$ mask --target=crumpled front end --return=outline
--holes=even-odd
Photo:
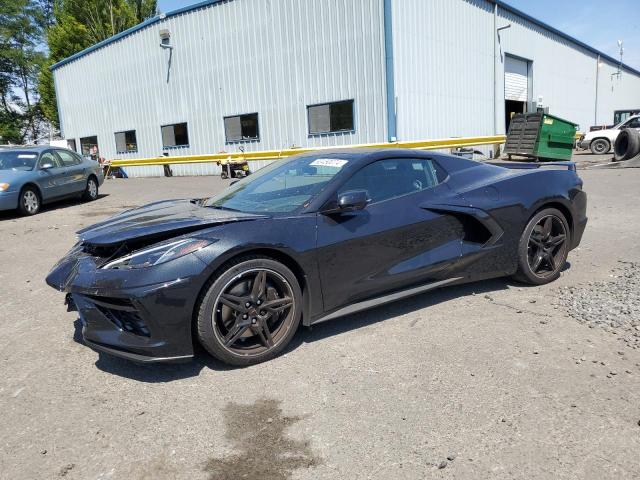
[[[69,310],[78,312],[82,325],[82,335],[87,345],[94,349],[139,362],[179,361],[189,359],[194,355],[191,331],[191,316],[200,286],[197,274],[203,271],[206,265],[194,255],[175,260],[170,266],[165,265],[137,271],[101,269],[106,259],[78,244],[52,269],[46,279],[47,283],[54,288],[67,293],[65,300]]]

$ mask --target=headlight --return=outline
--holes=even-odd
[[[10,184],[6,183],[0,183],[0,192],[8,190],[8,189],[10,186]]]
[[[112,261],[104,265],[102,269],[132,269],[143,268],[158,265],[181,257],[199,250],[214,242],[210,240],[196,239],[185,239],[182,240],[165,243],[140,250],[133,253]]]

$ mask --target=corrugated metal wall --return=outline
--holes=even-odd
[[[483,0],[393,0],[394,55],[398,134],[399,140],[493,134],[495,101],[496,133],[505,133],[505,89],[504,62],[507,55],[531,61],[531,97],[534,102],[541,96],[545,106],[549,106],[551,113],[575,122],[584,130],[595,123],[596,54],[520,16],[499,7],[495,27],[512,25],[498,36],[494,33],[494,3]],[[602,62],[599,81],[598,123],[611,123],[615,108],[635,108],[640,105],[640,76],[627,71],[620,79],[610,77],[616,68],[608,62]],[[494,89],[494,37],[496,41],[495,60],[495,94]]]
[[[463,136],[493,135],[493,23],[492,4],[483,1],[441,0],[393,0],[394,58],[398,140]]]
[[[592,124],[599,125],[609,125],[613,123],[613,112],[616,110],[631,109],[640,109],[640,77],[624,69],[617,76],[618,66],[606,61],[601,61],[599,67],[597,114],[596,121]]]
[[[190,148],[171,151],[171,155],[286,148],[293,146],[328,146],[386,141],[387,135],[383,0],[233,0],[172,16],[54,70],[66,139],[97,135],[102,157],[131,158],[162,155],[161,125],[188,121]],[[504,134],[504,60],[509,55],[530,61],[530,98],[535,102],[540,96],[551,113],[578,123],[584,131],[594,123],[611,123],[614,109],[640,107],[640,76],[629,72],[611,78],[617,67],[604,60],[599,68],[597,119],[595,98],[597,54],[525,18],[499,7],[494,17],[494,3],[487,0],[391,0],[395,95],[398,140]],[[322,136],[308,136],[306,105],[349,99],[355,99],[355,132]],[[255,112],[259,114],[260,142],[225,144],[223,116]],[[138,154],[116,155],[114,132],[136,129]],[[220,173],[215,165],[172,166],[175,175]],[[168,27],[174,49],[168,70],[169,52],[160,48],[159,30]],[[162,167],[139,167],[127,169],[131,176],[160,175]],[[495,27],[512,26],[496,35]]]
[[[587,129],[594,122],[596,55],[566,39],[509,12],[498,9],[498,27],[511,23],[511,28],[501,31],[499,47],[502,61],[505,54],[517,56],[531,62],[532,78],[532,98],[535,102],[542,95],[543,104],[549,107],[550,113],[579,124],[581,129]],[[504,119],[504,102],[499,102],[498,119]],[[499,98],[504,98],[504,83],[499,81],[498,88]],[[499,72],[505,63],[501,62]],[[504,120],[501,125],[504,132]]]
[[[170,154],[181,155],[225,151],[274,149],[294,146],[323,146],[384,141],[386,137],[383,6],[380,0],[316,0],[310,2],[295,0],[233,0],[168,18],[55,70],[65,138],[76,138],[97,135],[101,156],[108,158],[137,158],[163,154],[160,125],[188,122],[190,148],[175,150]],[[306,105],[346,99],[355,99],[355,132],[309,137],[307,128]],[[223,116],[252,112],[259,113],[260,141],[225,145]],[[114,132],[136,129],[138,154],[116,154]],[[159,48],[161,28],[169,28],[174,49],[168,71],[169,51]],[[177,168],[178,173],[199,173],[200,166]]]

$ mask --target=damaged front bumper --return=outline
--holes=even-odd
[[[83,252],[81,246],[76,246],[55,266],[46,279],[47,284],[66,293],[65,302],[69,311],[77,311],[82,324],[82,334],[86,345],[96,350],[137,362],[174,362],[185,361],[193,357],[193,346],[191,328],[194,305],[194,289],[200,289],[194,277],[176,277],[176,271],[182,270],[174,264],[170,268],[161,266],[137,271],[125,270],[100,270],[101,260]],[[195,256],[175,261],[189,263],[185,267],[193,272],[193,262],[203,263]]]

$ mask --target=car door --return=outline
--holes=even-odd
[[[446,181],[447,174],[434,160],[422,158],[382,159],[363,167],[341,186],[336,193],[366,189],[371,202],[362,210],[330,214],[318,213],[317,251],[319,268],[322,284],[325,311],[331,311],[351,303],[368,299],[393,290],[448,278],[448,273],[460,258],[463,226],[455,216],[424,207],[434,204],[460,202],[460,197],[450,189]]]
[[[86,187],[86,168],[83,164],[80,158],[65,150],[59,149],[55,151],[66,170],[64,181],[64,190],[66,195],[83,192]]]
[[[52,150],[47,150],[41,153],[38,163],[37,180],[44,201],[65,195],[65,185],[66,170],[59,158]]]

